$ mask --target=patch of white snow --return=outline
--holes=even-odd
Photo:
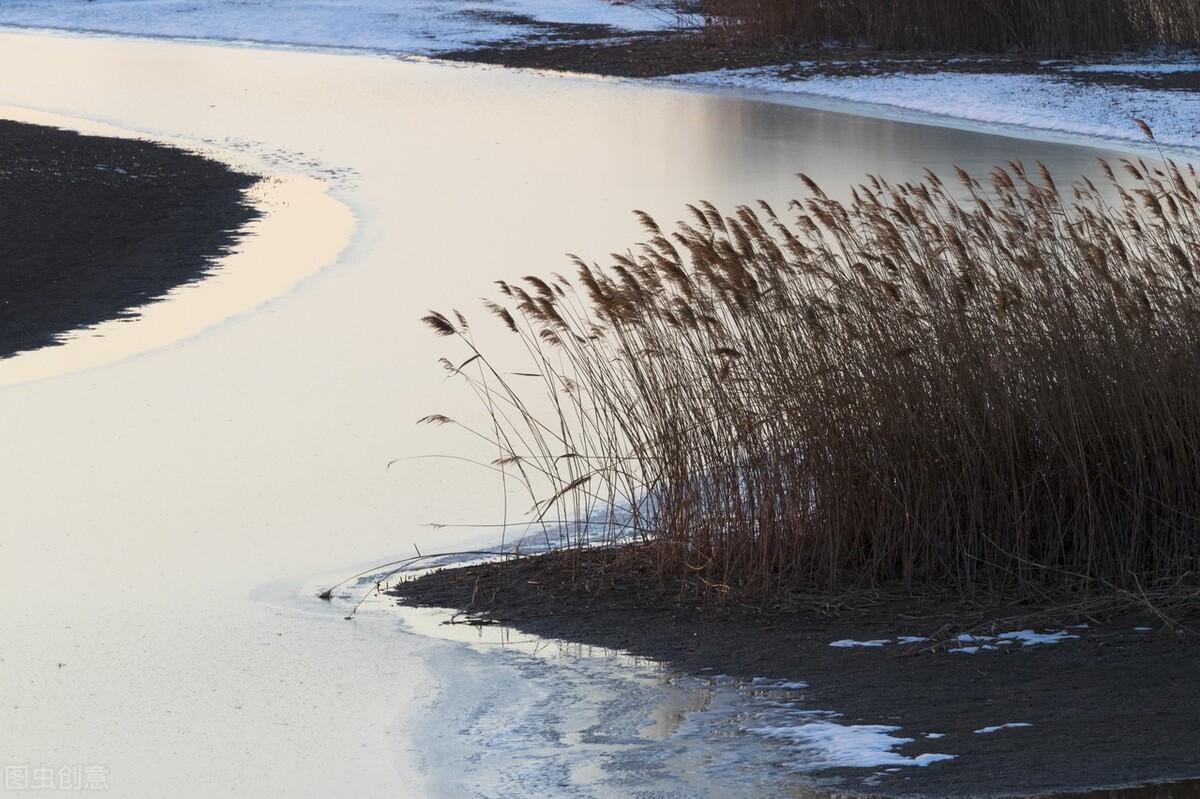
[[[912,743],[914,739],[894,736],[899,727],[880,725],[845,725],[827,721],[814,721],[791,726],[750,727],[747,732],[776,740],[784,740],[802,750],[804,757],[803,765],[793,764],[794,771],[815,771],[839,767],[870,768],[885,766],[911,766],[924,767],[933,763],[953,759],[955,755],[928,753],[909,756],[898,753],[895,749],[906,744]]]
[[[1018,722],[1016,723],[1009,723],[981,728],[974,731],[977,734],[991,734],[1005,729],[1033,727],[1031,723]]]
[[[1069,639],[1078,639],[1080,636],[1064,631],[1058,631],[1041,634],[1031,630],[1022,630],[1013,632],[1003,633],[998,637],[1004,639],[1018,641],[1027,646],[1036,645],[1054,644]]]

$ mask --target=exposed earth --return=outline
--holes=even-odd
[[[0,319],[0,357],[57,343],[63,333],[132,314],[133,309],[163,296],[170,288],[200,279],[237,240],[239,230],[258,215],[244,194],[257,179],[203,156],[143,140],[88,136],[55,128],[0,120]]]
[[[847,47],[797,48],[789,49],[745,46],[692,30],[661,32],[623,33],[600,26],[573,26],[542,23],[543,35],[453,51],[438,55],[446,60],[521,68],[631,78],[658,78],[717,70],[774,67],[781,78],[799,81],[814,76],[848,77],[902,74],[1031,74],[1051,76],[1081,85],[1108,85],[1193,92],[1200,90],[1200,71],[1153,72],[1154,57],[1131,58],[1126,54],[1096,54],[1088,57],[1063,60],[1020,55],[949,56],[938,52],[893,52]],[[1091,63],[1106,64],[1128,60],[1130,69],[1098,72],[1074,71]]]

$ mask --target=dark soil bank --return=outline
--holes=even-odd
[[[87,136],[59,129],[0,120],[0,357],[56,343],[59,334],[125,315],[178,285],[199,279],[237,238],[237,230],[258,215],[243,194],[256,180],[212,160],[181,150],[144,141]]]
[[[1149,73],[1132,62],[1128,72],[1063,72],[1061,68],[1094,62],[1105,63],[1122,60],[1122,54],[1101,54],[1069,60],[1048,60],[1027,56],[965,56],[961,54],[927,51],[893,52],[852,48],[783,49],[733,45],[685,31],[662,34],[610,35],[588,41],[586,30],[570,38],[521,40],[441,54],[445,60],[520,68],[630,78],[659,78],[713,70],[775,67],[777,76],[801,83],[807,78],[909,74],[971,73],[988,74],[1043,74],[1080,86],[1111,84],[1187,92],[1200,91],[1200,72]]]
[[[996,618],[995,632],[1044,627],[1021,618],[1028,608],[968,608],[958,604],[865,596],[838,610],[819,597],[799,598],[784,608],[694,606],[651,586],[650,581],[626,582],[605,574],[606,590],[594,594],[595,579],[572,580],[566,568],[546,559],[530,559],[503,566],[466,567],[433,573],[395,589],[404,604],[462,609],[479,618],[499,620],[526,633],[626,651],[701,675],[717,673],[808,682],[805,700],[812,708],[840,711],[848,723],[897,725],[919,742],[901,748],[903,754],[933,752],[957,755],[955,760],[884,774],[877,785],[863,787],[863,779],[881,769],[847,769],[823,774],[841,780],[837,790],[887,795],[958,796],[1017,796],[1054,794],[1200,777],[1200,641],[1166,629],[1159,619],[1136,616],[1091,621],[1089,627],[1069,630],[1080,638],[1049,645],[1013,645],[974,654],[951,653],[953,637],[967,629],[984,635]],[[895,638],[903,635],[926,636],[945,643],[873,648],[834,648],[833,640]],[[1033,724],[982,735],[974,730],[1009,723]],[[1196,785],[1174,789],[1175,797],[1200,795]],[[1193,609],[1182,620],[1195,629],[1198,614]],[[944,739],[919,739],[926,732],[945,733]]]

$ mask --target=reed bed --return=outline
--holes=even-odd
[[[785,218],[763,202],[725,216],[707,202],[689,208],[691,218],[669,234],[641,214],[648,239],[604,268],[575,259],[577,274],[499,283],[498,301],[487,306],[530,355],[515,373],[491,362],[462,314],[432,312],[424,320],[436,333],[462,341],[465,362],[445,366],[477,392],[489,422],[476,430],[498,450],[494,466],[530,488],[540,521],[585,519],[562,539],[567,551],[620,539],[639,564],[670,584],[756,597],[903,583],[972,595],[982,591],[1031,595],[1066,587],[1141,596],[1194,581],[1200,549],[1200,184],[1194,169],[1139,160],[1104,166],[1110,185],[1057,186],[1048,170],[1009,163],[982,180],[960,171],[953,191],[936,175],[898,186],[873,176],[840,203],[802,175],[806,193]]]
[[[703,0],[702,9],[710,31],[742,41],[765,45],[838,44],[892,50],[931,50],[961,52],[1020,52],[1055,55],[1162,47],[1195,48],[1200,42],[1200,3],[1184,0]]]

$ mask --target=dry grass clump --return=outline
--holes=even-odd
[[[706,202],[690,208],[691,220],[669,235],[643,214],[647,243],[603,269],[577,260],[578,277],[499,283],[502,302],[488,307],[528,349],[530,364],[511,374],[488,361],[461,315],[430,314],[425,320],[437,333],[462,339],[472,366],[450,367],[476,389],[494,425],[497,465],[539,494],[538,518],[581,519],[597,509],[632,509],[621,522],[663,579],[756,596],[904,582],[961,591],[1039,591],[1072,585],[1141,594],[1193,580],[1200,551],[1200,224],[1200,183],[1194,170],[1123,161],[1123,182],[1104,164],[1112,187],[1057,187],[1048,171],[1010,163],[983,182],[960,171],[961,201],[931,172],[923,182],[895,186],[873,176],[846,204],[830,198],[811,180],[789,223],[764,203],[724,216]],[[579,524],[568,546],[594,544],[595,525]]]
[[[710,28],[740,40],[763,44],[818,44],[830,42],[892,50],[927,49],[949,51],[1003,52],[1016,51],[1054,55],[1167,46],[1191,48],[1200,44],[1200,5],[1191,0],[812,0],[703,0],[702,7]]]

